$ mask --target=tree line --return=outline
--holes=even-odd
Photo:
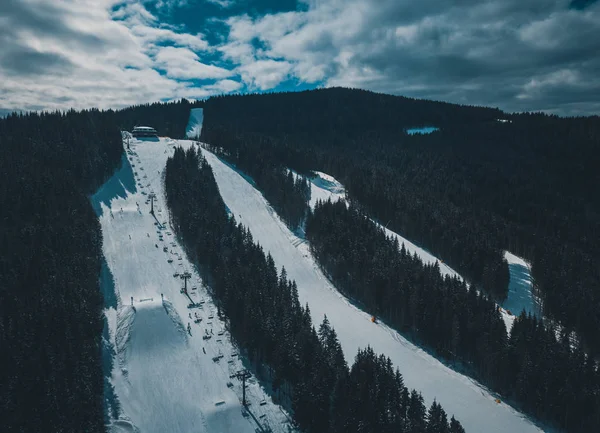
[[[0,282],[0,410],[3,432],[41,431],[68,432],[100,432],[105,431],[103,413],[103,378],[101,360],[101,337],[103,325],[103,302],[99,284],[102,255],[102,237],[99,223],[88,197],[106,180],[118,165],[122,154],[122,143],[114,112],[92,110],[66,112],[15,114],[0,120],[0,171],[2,178],[0,185]]]
[[[268,379],[276,399],[293,411],[295,423],[305,432],[393,431],[404,432],[465,432],[453,417],[449,420],[440,405],[435,401],[427,412],[422,396],[416,391],[409,392],[399,371],[394,370],[389,359],[382,355],[377,355],[369,348],[359,351],[351,368],[347,366],[337,335],[325,317],[318,330],[313,327],[309,307],[299,304],[296,283],[288,279],[284,268],[278,273],[273,258],[255,243],[249,230],[228,215],[209,164],[194,148],[187,149],[177,148],[167,163],[165,178],[166,197],[172,223],[188,255],[198,266],[209,286],[220,313],[225,318],[232,337],[245,352],[260,377]]]
[[[600,177],[595,162],[600,151],[600,117],[562,118],[537,113],[507,114],[492,108],[464,106],[378,94],[366,91],[332,88],[306,92],[212,97],[205,102],[202,139],[232,154],[257,152],[257,159],[266,156],[303,174],[315,169],[333,175],[345,185],[350,198],[391,229],[426,248],[457,270],[468,280],[500,301],[506,297],[509,275],[503,251],[508,250],[531,261],[536,294],[541,298],[545,315],[581,336],[587,351],[595,357],[600,348],[600,269],[596,264],[600,258],[600,201],[596,192]],[[427,135],[406,135],[406,128],[434,125],[440,130]]]
[[[190,109],[203,106],[201,101],[192,101],[182,98],[181,100],[169,102],[158,102],[136,105],[122,109],[117,111],[118,125],[121,130],[131,131],[136,126],[150,126],[156,129],[159,136],[165,136],[177,139],[181,139],[185,138],[186,128],[190,114]]]
[[[363,304],[366,310],[382,318],[391,326],[434,351],[437,356],[462,366],[465,371],[538,419],[571,432],[600,431],[600,373],[594,358],[585,355],[580,345],[573,344],[566,333],[558,334],[556,328],[524,313],[517,318],[508,336],[504,323],[494,302],[456,277],[442,276],[437,262],[432,265],[424,264],[416,254],[412,255],[394,238],[389,237],[362,211],[341,201],[335,202],[319,202],[306,221],[306,234],[312,252],[338,289],[347,296]]]

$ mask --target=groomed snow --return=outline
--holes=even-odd
[[[374,324],[370,322],[370,315],[355,307],[333,287],[319,269],[311,255],[304,240],[294,235],[279,218],[261,194],[237,172],[210,152],[202,150],[212,167],[223,199],[236,218],[249,228],[255,240],[271,253],[278,267],[285,266],[288,276],[297,282],[300,302],[309,304],[313,321],[317,327],[325,315],[336,329],[347,360],[351,363],[359,348],[365,348],[368,344],[377,352],[389,356],[402,373],[407,386],[421,391],[428,405],[436,398],[450,415],[454,414],[462,423],[467,432],[536,432],[541,431],[522,415],[503,403],[495,403],[496,397],[471,379],[452,370],[408,341],[399,334],[382,323]]]
[[[532,292],[533,284],[531,274],[531,265],[523,259],[507,251],[504,256],[508,262],[510,275],[509,291],[507,299],[502,305],[506,310],[510,310],[512,314],[519,315],[524,309],[526,313],[540,316],[540,310],[539,305]]]
[[[236,379],[230,379],[230,375],[242,369],[242,364],[226,331],[221,335],[224,325],[217,317],[216,310],[201,281],[188,262],[168,224],[161,178],[168,156],[173,153],[174,141],[169,139],[139,140],[132,139],[131,150],[123,159],[121,168],[91,197],[102,227],[104,256],[113,279],[117,309],[107,308],[106,313],[112,346],[117,350],[111,381],[115,388],[122,412],[109,426],[111,431],[172,432],[254,432],[257,426],[253,418],[242,416],[241,383]],[[247,398],[252,404],[250,409],[262,425],[269,424],[275,432],[287,432],[286,417],[279,407],[274,404],[252,377],[247,390]],[[194,302],[205,301],[201,308],[188,309],[189,299],[179,291],[184,282],[173,274],[185,270],[191,271],[192,277],[188,284]],[[152,191],[157,195],[154,205],[157,220],[151,214],[148,196]],[[202,321],[197,325],[189,316],[195,317],[195,312]],[[201,338],[207,332],[211,334],[209,341]],[[181,142],[187,148],[193,142]],[[188,322],[191,327],[191,336],[187,331]],[[223,356],[215,362],[212,357]],[[267,405],[259,404],[265,398]]]
[[[186,129],[186,137],[191,139],[195,139],[200,137],[202,128],[203,120],[203,108],[192,108]]]

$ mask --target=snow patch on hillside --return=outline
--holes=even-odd
[[[505,250],[504,258],[508,261],[510,276],[508,299],[502,305],[506,310],[510,310],[515,315],[519,315],[524,309],[527,314],[540,316],[540,311],[539,300],[533,295],[533,282],[531,274],[531,265],[523,259]]]
[[[314,171],[314,176],[309,178],[311,189],[311,196],[309,205],[313,210],[318,200],[325,201],[330,200],[334,202],[345,199],[346,192],[342,184],[340,183],[333,177],[321,172]]]
[[[425,126],[427,127],[411,128],[406,130],[407,135],[413,135],[418,134],[422,135],[429,134],[435,131],[439,130],[439,128],[431,126]]]
[[[203,122],[203,108],[194,108],[190,110],[190,115],[186,129],[186,137],[192,139],[198,139],[201,134]]]

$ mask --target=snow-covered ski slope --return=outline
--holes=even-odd
[[[389,356],[402,373],[407,386],[421,391],[428,405],[436,398],[449,414],[453,414],[461,421],[467,432],[535,432],[540,430],[521,414],[503,403],[496,403],[496,397],[471,379],[452,370],[408,341],[395,331],[380,323],[371,323],[369,315],[354,306],[333,287],[319,269],[311,255],[304,240],[294,235],[279,218],[261,194],[235,170],[208,151],[202,150],[213,169],[222,197],[234,216],[250,230],[255,240],[271,253],[278,267],[285,266],[289,278],[297,282],[300,300],[303,304],[308,303],[314,323],[318,326],[325,314],[337,332],[347,360],[351,363],[358,350],[369,345],[377,352]]]
[[[191,110],[190,115],[186,129],[186,137],[193,139],[200,137],[203,121],[203,108],[195,108]]]
[[[116,352],[111,380],[121,407],[120,417],[112,422],[110,431],[171,432],[254,432],[258,425],[251,416],[243,416],[241,401],[241,383],[229,375],[242,369],[242,362],[216,314],[216,310],[199,277],[187,261],[168,223],[161,178],[168,157],[174,150],[172,139],[153,140],[131,140],[131,150],[123,160],[122,167],[91,197],[102,227],[104,255],[113,280],[118,309],[111,308],[106,311],[111,342]],[[252,377],[247,390],[247,397],[251,403],[250,410],[261,425],[270,425],[275,432],[287,432],[286,417],[278,406],[274,405]],[[193,302],[205,301],[200,308],[188,309],[189,299],[179,291],[184,282],[173,275],[187,269],[192,275],[187,285]],[[150,214],[149,195],[152,191],[157,195],[154,204],[156,219]],[[182,146],[190,146],[192,142],[183,142]],[[201,322],[195,323],[196,313]],[[189,322],[192,332],[186,331]],[[202,338],[208,332],[210,339]]]
[[[510,331],[515,319],[515,309],[511,313],[507,311],[514,307],[520,312],[518,305],[522,305],[524,301],[531,298],[531,278],[529,273],[530,269],[524,261],[516,256],[506,252],[505,256],[509,263],[510,276],[508,297],[504,305],[500,307],[500,312],[508,332]],[[343,185],[331,176],[321,172],[313,172],[316,176],[309,178],[311,189],[311,199],[309,204],[313,210],[318,200],[328,201],[326,200],[336,201],[345,198],[345,189]],[[399,234],[389,229],[376,221],[371,220],[376,224],[384,229],[387,236],[398,239],[399,244],[403,244],[410,254],[416,254],[425,264],[434,264],[438,262],[441,274],[463,279],[461,275],[445,263],[426,250],[413,243]]]
[[[541,316],[539,303],[533,293],[533,285],[531,273],[531,265],[523,259],[507,251],[504,256],[509,264],[510,279],[507,300],[503,303],[503,307],[516,315],[520,314],[524,309],[526,313]]]

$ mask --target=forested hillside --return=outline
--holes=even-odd
[[[306,222],[306,234],[313,254],[339,289],[346,295],[362,304],[365,308],[405,335],[411,336],[435,352],[437,356],[462,367],[465,371],[537,419],[558,426],[569,432],[600,431],[600,376],[591,358],[586,359],[580,347],[573,347],[568,337],[557,338],[556,329],[534,318],[521,315],[515,322],[507,338],[506,329],[495,304],[457,278],[441,277],[438,263],[426,266],[417,256],[412,256],[398,244],[397,238],[391,239],[362,212],[341,202],[318,203]]]
[[[349,370],[335,332],[325,317],[317,332],[312,324],[309,307],[300,305],[295,282],[289,280],[284,268],[278,276],[272,256],[254,242],[250,232],[228,215],[210,166],[192,147],[186,153],[179,147],[168,161],[165,177],[165,188],[173,225],[185,246],[188,257],[200,266],[221,314],[227,322],[231,335],[243,350],[259,375],[268,378],[279,401],[293,410],[295,421],[304,432],[347,432],[374,431],[459,433],[465,431],[453,417],[449,420],[440,405],[434,402],[427,413],[421,394],[416,391],[409,392],[399,371],[393,369],[390,360],[383,355],[377,356],[371,348],[360,351]]]
[[[15,115],[0,120],[0,171],[2,178],[0,185],[0,335],[0,422],[3,432],[43,431],[64,432],[104,432],[103,403],[103,380],[101,364],[102,298],[99,283],[102,254],[102,237],[98,221],[88,197],[112,172],[120,162],[122,150],[121,138],[114,112],[92,111]]]
[[[595,162],[600,151],[600,121],[598,117],[564,119],[540,114],[507,115],[496,109],[463,106],[384,95],[363,91],[334,88],[295,93],[214,97],[205,102],[202,139],[235,157],[243,154],[269,155],[264,165],[277,163],[299,171],[320,170],[335,176],[346,186],[351,199],[389,227],[432,251],[472,282],[498,299],[505,298],[509,276],[502,250],[507,250],[531,260],[536,289],[543,301],[544,313],[583,336],[588,350],[593,354],[600,350],[600,268],[600,201],[595,194],[600,178]],[[439,131],[426,135],[406,135],[407,128],[427,125],[439,127]],[[497,122],[498,117],[512,122]]]

